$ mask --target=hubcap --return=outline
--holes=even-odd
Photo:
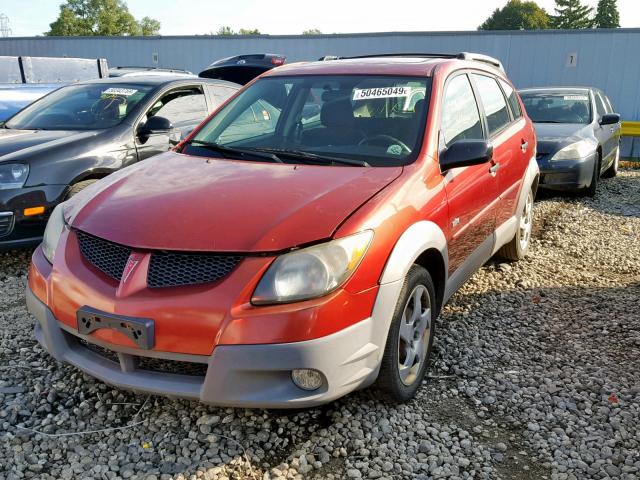
[[[404,308],[401,321],[398,346],[398,369],[401,381],[408,386],[415,382],[426,358],[430,338],[431,322],[431,309],[429,293],[425,285],[418,285],[413,290]]]
[[[532,229],[533,209],[533,195],[529,191],[522,214],[520,218],[519,229],[519,238],[521,250],[526,250],[529,244]]]

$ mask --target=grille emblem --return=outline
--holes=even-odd
[[[134,258],[133,254],[129,259],[128,259],[124,269],[121,281],[122,284],[126,283],[129,277],[139,263],[139,260]]]

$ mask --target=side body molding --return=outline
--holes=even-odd
[[[362,387],[366,386],[374,381],[378,374],[385,347],[390,326],[406,274],[419,256],[425,251],[433,248],[438,250],[442,254],[446,273],[448,266],[448,257],[446,237],[438,225],[429,221],[419,221],[411,226],[403,233],[393,249],[390,255],[380,280],[380,286],[372,314],[372,332],[371,341],[378,347],[377,354],[377,368]]]

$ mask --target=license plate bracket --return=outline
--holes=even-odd
[[[121,332],[133,341],[139,348],[147,350],[154,348],[155,340],[154,322],[152,319],[123,316],[104,312],[88,306],[83,306],[77,312],[77,318],[78,330],[80,334],[87,335],[97,330],[104,328],[112,329]]]

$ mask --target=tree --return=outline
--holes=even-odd
[[[316,28],[311,28],[313,29],[308,29],[303,31],[302,34],[305,35],[319,35],[323,33],[320,30]]]
[[[123,0],[67,0],[65,4],[61,4],[59,16],[50,26],[50,30],[44,34],[51,36],[86,36],[99,35],[108,36],[131,35],[155,35],[159,33],[161,23],[149,17],[143,18],[139,24],[131,13]]]
[[[257,29],[249,29],[241,28],[238,32],[234,31],[231,27],[227,26],[221,26],[214,35],[226,36],[237,35],[261,35],[261,32]]]
[[[221,26],[214,35],[226,36],[229,35],[236,35],[236,33],[230,28],[232,27],[225,26]]]
[[[146,36],[159,35],[161,25],[159,21],[150,17],[146,16],[140,20],[139,24],[141,31],[141,35]]]
[[[247,29],[241,28],[238,33],[240,35],[260,35],[261,33],[257,28],[255,29]]]
[[[493,14],[479,27],[479,30],[517,30],[522,29],[526,30],[545,29],[550,28],[550,18],[547,12],[533,1],[509,0],[503,8],[494,10]]]
[[[599,0],[597,7],[597,12],[594,19],[594,26],[598,28],[620,28],[620,18],[616,0]]]
[[[552,16],[552,24],[554,28],[563,29],[578,29],[591,28],[593,25],[593,20],[590,18],[593,8],[583,5],[580,0],[556,0],[556,5],[555,9],[556,15]]]

